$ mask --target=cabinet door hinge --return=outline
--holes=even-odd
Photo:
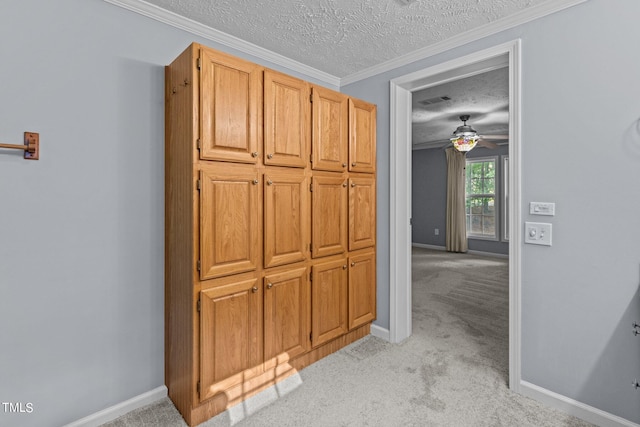
[[[197,312],[200,312],[201,310],[201,299],[199,298],[197,302]]]
[[[310,93],[310,98],[309,96],[310,103],[313,103],[313,95],[314,94]]]
[[[199,259],[197,262],[197,270],[200,271],[201,271],[201,262]]]
[[[196,183],[196,187],[198,191],[201,189],[201,181],[199,178]]]
[[[310,341],[313,341],[313,335],[311,331],[310,336]]]
[[[312,192],[313,192],[313,183],[310,183],[309,191]]]
[[[196,62],[197,68],[199,71],[201,68],[201,59],[199,56],[197,59],[197,64]]]
[[[313,277],[312,272],[310,272],[309,277],[309,281],[311,282],[313,281]]]
[[[198,396],[200,396],[201,392],[201,385],[200,381],[198,381],[196,387]]]
[[[310,160],[309,158],[310,163],[313,163],[313,154],[310,154]]]
[[[201,148],[201,141],[199,137],[196,142],[197,149],[200,150]]]

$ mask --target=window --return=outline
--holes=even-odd
[[[509,242],[509,220],[508,222],[509,214],[509,185],[508,187],[509,179],[509,155],[503,155],[502,158],[502,191],[503,189],[502,202],[503,207],[502,212],[502,220],[503,228],[502,241]]]
[[[497,226],[496,169],[496,157],[487,157],[481,158],[470,159],[466,161],[466,178],[465,182],[466,200],[466,216],[467,236],[474,238],[498,239]]]

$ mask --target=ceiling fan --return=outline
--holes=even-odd
[[[507,140],[509,135],[478,135],[477,131],[470,125],[466,125],[471,115],[461,115],[459,117],[463,124],[457,127],[453,133],[453,137],[449,139],[453,145],[458,151],[467,152],[474,148],[476,144],[490,149],[494,149],[498,147],[496,143],[489,140]]]

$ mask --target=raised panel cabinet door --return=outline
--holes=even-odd
[[[376,319],[376,267],[375,252],[372,251],[367,253],[355,255],[349,258],[348,288],[349,298],[349,329],[352,329]]]
[[[312,298],[312,346],[315,347],[347,333],[347,303],[348,299],[347,288],[347,259],[342,259],[314,265],[312,269],[312,283],[311,288]]]
[[[310,221],[309,217],[308,198],[309,188],[303,171],[299,170],[281,171],[267,171],[264,175],[264,264],[265,268],[306,260],[308,252]]]
[[[349,171],[356,172],[374,173],[376,169],[376,105],[350,98],[349,101]]]
[[[262,360],[262,293],[258,278],[229,283],[200,292],[200,400],[205,400],[234,385],[241,383],[253,374],[247,370],[259,371]]]
[[[374,177],[351,177],[349,181],[349,251],[375,246],[376,240],[376,182]]]
[[[214,167],[204,167],[200,172],[200,280],[203,280],[257,269],[259,261],[260,248],[259,244],[261,215],[259,175],[252,166],[218,164]]]
[[[310,347],[310,299],[307,268],[302,267],[284,272],[269,274],[264,277],[264,351],[265,369],[280,365],[295,357],[308,351]]]
[[[348,169],[348,96],[322,87],[312,87],[313,100],[312,107],[312,169],[342,172]]]
[[[202,48],[200,62],[200,75],[201,79],[200,96],[200,139],[199,143],[201,159],[249,163],[257,163],[259,156],[259,145],[262,129],[262,82],[263,68],[255,64],[218,52]]]
[[[316,258],[336,254],[344,253],[347,249],[347,200],[348,196],[347,179],[341,175],[332,176],[320,175],[314,175],[312,179],[312,258]]]
[[[305,168],[309,159],[310,131],[310,88],[308,82],[271,70],[264,70],[264,164],[269,165],[274,165]]]

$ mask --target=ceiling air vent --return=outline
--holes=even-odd
[[[439,96],[441,97],[436,97],[418,101],[419,104],[424,105],[430,105],[438,103],[445,101],[451,100],[451,98],[447,96]]]

